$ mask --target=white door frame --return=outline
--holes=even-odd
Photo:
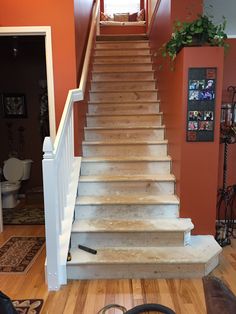
[[[53,143],[56,135],[55,111],[54,85],[53,70],[52,53],[51,30],[51,26],[27,26],[25,27],[0,27],[0,36],[45,36],[45,41],[46,63],[47,84],[48,98],[49,124],[50,132],[50,136]]]

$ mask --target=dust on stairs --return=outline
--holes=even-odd
[[[78,196],[71,238],[71,251],[72,259],[67,265],[68,279],[125,278],[176,278],[199,277],[206,275],[217,265],[221,249],[212,236],[190,236],[193,225],[190,219],[179,218],[179,200],[175,193],[175,178],[171,173],[171,158],[167,153],[168,142],[165,138],[165,127],[162,122],[162,114],[159,110],[159,102],[148,40],[116,41],[97,41],[94,57],[87,124],[83,146],[83,154],[81,172],[78,188]],[[96,255],[78,249],[78,243],[97,250]]]

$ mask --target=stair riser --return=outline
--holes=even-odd
[[[149,48],[149,43],[147,42],[119,42],[115,43],[115,42],[110,43],[102,42],[97,42],[96,45],[96,50],[101,49],[132,49],[137,48],[135,49]]]
[[[149,162],[142,162],[82,162],[81,167],[81,175],[120,175],[121,173],[124,175],[138,175],[142,173],[153,175],[158,174],[170,174],[170,161],[160,161],[162,162],[155,161]]]
[[[153,115],[149,116],[142,115],[138,116],[87,116],[87,126],[90,127],[113,127],[115,126],[120,128],[121,127],[146,127],[150,126],[154,127],[157,126],[161,126],[162,122],[162,116],[160,115]]]
[[[154,81],[152,82],[91,82],[91,91],[133,91],[131,90],[138,91],[147,91],[154,90],[156,86]]]
[[[74,248],[78,247],[78,243],[79,244],[90,247],[95,249],[107,247],[152,247],[159,246],[184,246],[184,232],[135,232],[98,232],[80,232],[79,233],[73,232],[71,236],[71,247]]]
[[[95,219],[96,217],[102,219],[126,219],[130,220],[141,219],[146,219],[169,218],[179,218],[179,209],[178,205],[170,204],[163,205],[157,204],[150,205],[136,204],[129,205],[125,204],[111,205],[103,205],[101,204],[95,205],[76,205],[75,210],[75,219]]]
[[[165,144],[149,144],[141,145],[143,144],[124,145],[120,144],[116,145],[108,145],[104,144],[96,145],[89,145],[83,144],[83,156],[86,157],[116,157],[133,156],[135,157],[139,155],[142,156],[151,156],[149,157],[167,156],[167,145]]]
[[[147,101],[145,100],[152,101],[157,101],[158,99],[158,95],[157,91],[153,90],[154,91],[134,91],[114,92],[91,92],[89,93],[91,102],[126,102],[143,101]]]
[[[137,114],[149,114],[153,113],[154,114],[159,112],[159,103],[153,103],[147,104],[143,103],[139,104],[121,104],[119,103],[115,104],[110,103],[106,104],[89,104],[88,107],[88,113],[93,114]]]
[[[148,48],[146,49],[141,49],[125,50],[119,49],[121,50],[116,49],[112,50],[106,50],[96,49],[94,55],[95,57],[100,56],[104,57],[107,56],[117,56],[115,57],[124,56],[150,56],[150,49]]]
[[[131,56],[121,57],[117,56],[119,57],[94,57],[94,64],[131,64],[140,64],[147,63],[151,62],[151,56]]]
[[[133,72],[148,71],[152,71],[152,65],[151,63],[149,64],[137,64],[113,65],[94,64],[93,67],[93,71],[106,72]]]
[[[145,140],[163,140],[164,138],[164,129],[155,129],[157,130],[149,129],[141,129],[143,130],[135,129],[114,130],[112,129],[100,130],[94,129],[96,130],[87,130],[89,129],[85,130],[85,140],[88,141],[106,141],[122,139]]]
[[[195,264],[191,263],[187,264],[188,263],[180,264],[182,263],[166,264],[159,264],[155,263],[151,264],[129,264],[125,263],[121,264],[113,264],[111,260],[111,264],[91,265],[85,265],[67,266],[67,271],[68,279],[119,279],[128,278],[132,279],[137,278],[155,279],[162,278],[168,279],[189,278],[200,278],[206,275],[205,270],[204,263]],[[216,260],[215,264],[219,263]]]
[[[133,195],[131,194],[143,195],[147,194],[148,195],[159,195],[163,194],[170,195],[174,194],[174,181],[165,182],[161,182],[139,181],[135,181],[129,182],[131,181],[113,182],[83,182],[79,181],[78,191],[79,195],[88,196],[94,196],[122,195]]]
[[[113,81],[132,80],[141,81],[150,80],[154,79],[154,73],[152,72],[146,72],[134,73],[130,72],[130,73],[125,72],[121,73],[109,73],[103,72],[105,73],[99,73],[93,72],[92,75],[92,80],[95,81]]]

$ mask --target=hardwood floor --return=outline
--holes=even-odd
[[[13,299],[38,298],[44,299],[45,303],[42,312],[44,314],[96,314],[105,304],[116,303],[122,305],[129,309],[136,305],[149,302],[160,303],[170,307],[178,314],[206,314],[204,293],[201,279],[181,280],[104,280],[78,281],[69,281],[68,285],[61,288],[60,291],[48,293],[44,278],[44,270],[45,248],[32,267],[26,275],[6,275],[0,274],[0,290],[7,294]],[[232,240],[232,245],[224,248],[220,264],[212,274],[222,279],[227,284],[234,294],[236,294],[236,240]],[[0,245],[4,243],[11,235],[33,235],[37,236],[44,235],[44,226],[4,226],[4,231],[0,235]],[[117,314],[122,312],[111,310],[107,314]]]

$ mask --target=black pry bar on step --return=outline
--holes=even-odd
[[[78,245],[78,248],[85,251],[90,253],[93,254],[97,254],[97,250],[95,250],[91,248],[81,245]]]

